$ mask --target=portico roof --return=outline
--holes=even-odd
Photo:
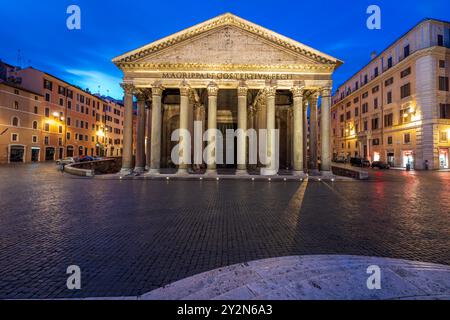
[[[279,60],[280,64],[291,64],[291,62],[284,62],[283,58],[288,56],[297,59],[298,63],[292,63],[292,65],[299,64],[309,64],[328,65],[334,69],[343,63],[340,60],[310,47],[239,17],[230,13],[226,13],[181,31],[119,56],[112,60],[119,68],[128,66],[145,64],[153,66],[159,66],[165,63],[173,63],[175,61],[155,60],[151,57],[158,57],[166,51],[165,49],[171,47],[176,47],[190,42],[202,36],[227,27],[231,27],[238,32],[250,36],[254,39],[280,52]],[[185,63],[192,63],[192,61],[182,61]]]

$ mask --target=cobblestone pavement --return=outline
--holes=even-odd
[[[450,265],[450,172],[373,171],[368,182],[309,182],[303,195],[304,183],[296,182],[206,181],[180,181],[108,180],[76,178],[58,172],[53,164],[0,166],[0,298],[36,298],[130,296],[139,295],[188,276],[220,267],[257,259],[293,255],[320,254],[350,254],[399,258],[446,264]],[[66,268],[73,264],[79,265],[82,271],[82,290],[71,291],[66,288]],[[299,199],[303,196],[301,209]]]

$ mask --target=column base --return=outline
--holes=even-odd
[[[160,173],[160,169],[156,168],[151,168],[149,169],[147,174],[150,175],[159,175]]]
[[[217,170],[215,169],[207,169],[205,173],[205,175],[212,176],[218,175],[217,174]]]
[[[243,176],[248,175],[248,173],[246,169],[237,169],[235,173],[235,174],[239,176]]]
[[[179,168],[177,171],[176,175],[189,175],[188,169],[184,168]]]
[[[145,168],[143,167],[135,167],[133,171],[135,173],[140,174],[144,172]]]
[[[274,176],[278,174],[278,170],[270,168],[261,168],[260,175],[267,176]]]
[[[130,175],[132,173],[132,169],[130,168],[122,168],[119,173],[119,175]]]

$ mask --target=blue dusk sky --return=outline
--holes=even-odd
[[[35,67],[84,88],[117,98],[123,97],[120,85],[122,74],[110,60],[114,57],[226,12],[230,12],[344,61],[344,65],[337,70],[334,76],[334,89],[368,62],[372,51],[380,52],[397,38],[426,17],[450,21],[450,0],[371,1],[359,0],[336,1],[238,0],[208,0],[132,1],[66,0],[43,1],[29,0],[14,1],[0,0],[0,59],[10,64]],[[74,3],[81,8],[81,30],[68,30],[66,26],[66,8]],[[366,8],[373,3],[381,8],[381,30],[369,30],[366,26]]]

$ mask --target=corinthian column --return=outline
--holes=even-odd
[[[161,132],[162,128],[161,117],[162,110],[161,109],[161,104],[162,88],[158,86],[152,86],[152,109],[151,132],[151,147],[150,174],[159,174],[160,170],[161,148]]]
[[[135,93],[137,100],[137,118],[136,141],[136,158],[134,172],[136,173],[140,173],[144,172],[145,168],[145,107],[145,102],[147,98],[147,93],[145,89],[138,89]]]
[[[292,88],[293,100],[293,151],[294,159],[293,164],[294,174],[299,175],[304,174],[303,163],[303,147],[304,149],[303,140],[303,94],[304,90],[303,86],[296,86]]]
[[[326,87],[321,90],[321,135],[321,170],[324,173],[328,172],[331,173],[331,164],[330,141],[330,134],[331,122],[330,117],[331,95],[331,88]]]
[[[151,99],[147,101],[146,118],[146,130],[145,128],[147,138],[145,154],[146,156],[145,164],[146,163],[145,169],[149,171],[150,170],[151,156],[151,141],[152,137],[151,130],[152,126],[151,124],[152,118],[152,114],[151,107],[152,103]]]
[[[189,134],[189,92],[190,88],[187,84],[183,83],[180,87],[180,131],[179,154],[179,166],[177,174],[188,174],[188,168],[190,160],[190,148],[191,146]]]
[[[318,157],[317,153],[318,137],[318,132],[317,111],[318,93],[314,93],[310,98],[309,102],[310,106],[310,138],[309,142],[310,152],[310,167],[312,173],[317,173],[317,165]]]
[[[236,174],[247,174],[246,167],[246,143],[247,121],[247,94],[248,88],[244,86],[238,86],[238,129],[240,132],[237,137],[237,170]]]
[[[124,90],[124,109],[125,107],[124,116],[123,141],[123,149],[121,174],[131,174],[132,170],[132,163],[133,157],[132,153],[133,147],[133,96],[134,86],[130,84],[126,84],[122,83],[121,86]]]
[[[278,172],[278,163],[279,159],[277,159],[278,155],[277,140],[278,136],[275,129],[275,103],[276,87],[272,86],[266,88],[265,92],[266,94],[266,127],[267,131],[266,152],[266,166],[261,169],[261,175],[276,175]]]
[[[208,145],[214,141],[215,148],[211,149],[207,146],[207,151],[206,155],[207,161],[207,174],[216,174],[216,166],[217,142],[216,130],[217,128],[217,102],[218,88],[215,84],[210,84],[207,89],[208,91],[208,136],[207,134],[208,141]]]

